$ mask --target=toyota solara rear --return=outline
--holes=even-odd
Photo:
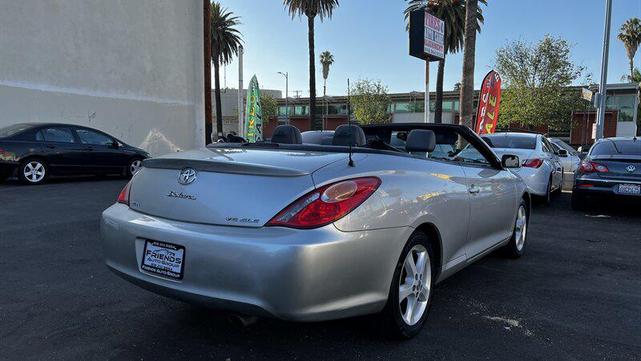
[[[361,127],[338,128],[331,146],[300,144],[301,135],[294,127],[277,128],[271,143],[247,144],[222,144],[147,160],[119,195],[117,203],[104,211],[101,227],[106,263],[115,273],[137,285],[163,295],[241,313],[308,321],[338,318],[387,310],[401,335],[409,338],[418,332],[426,318],[433,284],[498,246],[512,247],[512,255],[519,256],[524,251],[529,203],[524,184],[498,161],[490,149],[466,128],[450,127],[437,128],[450,133],[438,137],[430,129],[401,130],[391,133],[382,127],[375,141],[366,143]],[[461,137],[469,137],[480,150],[470,161],[469,171],[459,163],[465,158],[457,155],[456,145],[470,149]],[[438,141],[450,143],[451,162],[428,158],[444,147]],[[390,147],[384,134],[402,137],[405,149]],[[472,221],[474,214],[482,210],[487,217],[479,224]],[[283,131],[292,137],[279,140],[277,131]],[[483,167],[479,159],[488,156],[488,163]],[[518,158],[509,159],[517,167]]]

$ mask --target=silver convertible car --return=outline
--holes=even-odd
[[[142,167],[120,194],[115,204],[103,212],[101,228],[106,264],[118,275],[135,284],[162,295],[248,315],[268,316],[297,321],[318,321],[380,312],[390,332],[408,339],[419,332],[426,320],[435,284],[499,247],[510,257],[520,257],[525,250],[531,199],[522,180],[506,168],[520,167],[519,158],[510,154],[498,159],[494,152],[467,127],[429,124],[404,124],[363,127],[344,125],[336,129],[330,145],[302,144],[300,132],[289,124],[277,127],[270,142],[230,144],[220,143],[201,149],[145,160]]]

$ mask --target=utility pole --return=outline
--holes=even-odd
[[[243,70],[243,61],[244,49],[242,45],[239,48],[238,56],[239,58],[239,75],[238,98],[238,136],[245,138],[244,137],[244,115],[243,117],[244,111],[244,93]]]
[[[429,123],[430,121],[430,64],[429,60],[425,60],[425,123]]]
[[[601,70],[601,74],[599,88],[598,106],[597,113],[596,133],[595,140],[603,139],[604,135],[604,125],[606,108],[607,88],[607,73],[608,67],[609,47],[611,19],[612,0],[606,0],[606,2],[604,36],[602,53]]]
[[[286,81],[285,103],[286,111],[285,109],[286,120],[286,124],[289,124],[289,115],[288,96],[288,72],[282,73],[284,72],[278,72],[278,74],[280,74],[284,76]]]

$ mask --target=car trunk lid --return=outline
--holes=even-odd
[[[143,167],[132,180],[130,200],[130,208],[151,215],[176,220],[197,223],[246,227],[261,227],[276,214],[296,199],[314,188],[314,184],[311,175],[314,171],[334,162],[347,159],[347,155],[343,153],[304,152],[277,150],[265,150],[234,148],[212,148],[174,154],[144,161]],[[182,170],[190,168],[195,171],[194,179],[179,179]]]
[[[608,156],[597,156],[592,158],[592,161],[604,165],[608,168],[608,172],[598,172],[596,173],[600,178],[635,181],[641,181],[641,156],[625,155],[612,155]]]

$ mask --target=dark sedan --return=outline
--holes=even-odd
[[[37,184],[45,182],[49,176],[75,175],[86,174],[119,174],[130,176],[134,174],[141,165],[141,161],[149,157],[148,153],[143,150],[131,146],[105,133],[95,129],[76,125],[45,123],[26,123],[14,125],[0,129],[0,181],[15,174],[24,184]]]
[[[576,172],[572,198],[572,208],[581,209],[586,206],[590,198],[598,196],[612,198],[634,199],[641,202],[641,139],[635,138],[608,138],[597,141],[592,147],[586,157],[580,164]]]

